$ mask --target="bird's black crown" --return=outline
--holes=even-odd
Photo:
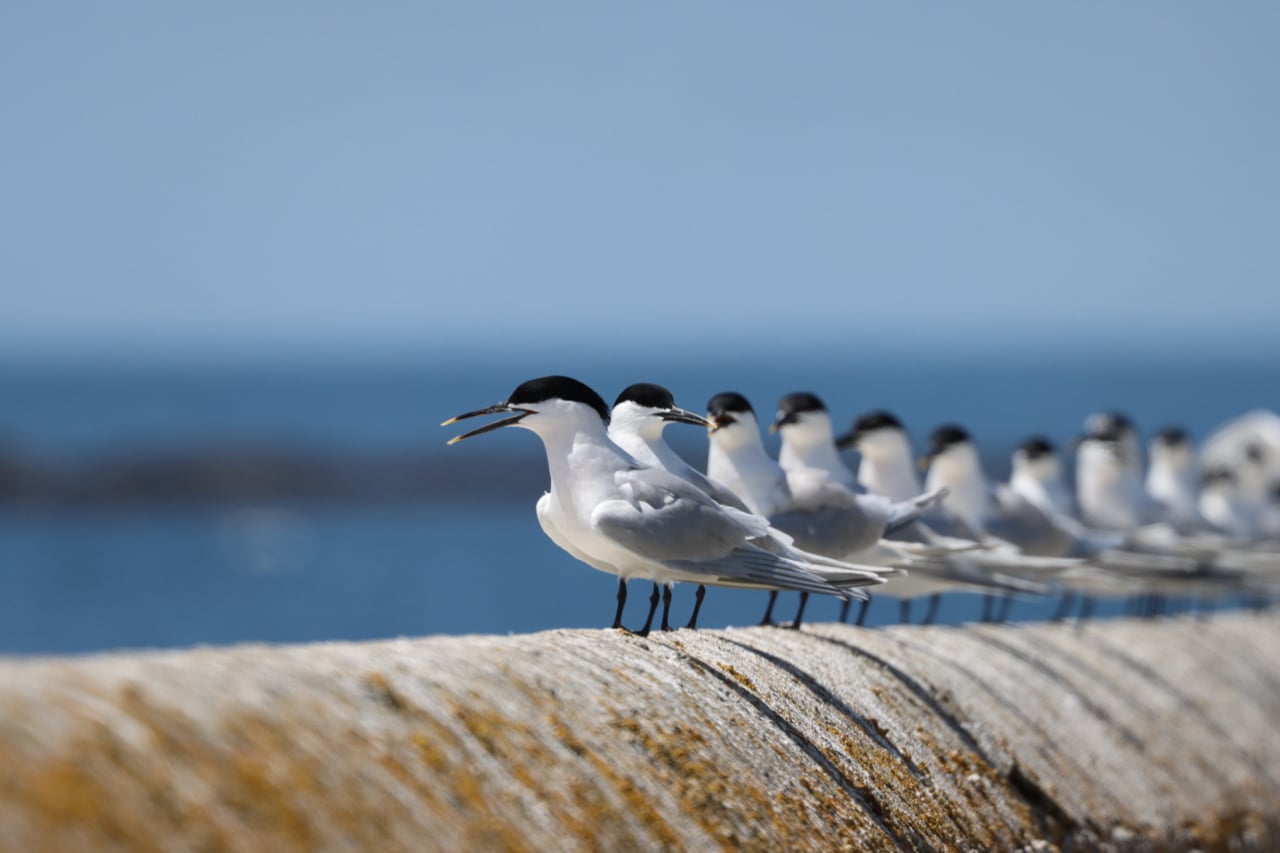
[[[646,408],[667,409],[674,407],[674,398],[671,392],[663,386],[651,383],[637,383],[629,386],[620,393],[614,404],[615,407],[624,402],[631,402]]]
[[[1027,459],[1032,460],[1054,455],[1055,450],[1054,445],[1046,438],[1042,436],[1032,436],[1027,439],[1021,444],[1019,448]]]
[[[970,441],[970,437],[967,431],[958,425],[948,424],[939,427],[931,434],[930,443],[931,454],[936,455],[952,446]]]
[[[789,394],[782,398],[778,405],[779,411],[787,415],[798,415],[806,412],[817,411],[823,412],[828,409],[820,398],[814,394],[807,392],[798,392]]]
[[[554,375],[530,380],[523,383],[514,390],[507,400],[508,404],[515,406],[557,399],[585,404],[593,408],[605,423],[609,423],[610,411],[602,397],[588,386],[577,380],[564,376]]]
[[[1170,426],[1162,429],[1155,433],[1154,438],[1157,443],[1171,447],[1184,446],[1189,443],[1189,435],[1182,427]]]
[[[893,429],[904,430],[903,426],[900,420],[894,415],[886,410],[872,410],[861,415],[854,421],[854,430],[861,435],[882,429]]]
[[[744,413],[754,414],[753,408],[747,399],[741,394],[734,392],[724,392],[712,397],[707,404],[707,412],[714,416],[725,414]]]

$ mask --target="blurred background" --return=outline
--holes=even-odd
[[[250,641],[299,641],[608,625],[614,582],[561,554],[540,532],[532,508],[548,482],[537,438],[510,430],[447,449],[440,420],[499,400],[529,377],[566,372],[612,398],[632,381],[663,382],[688,409],[727,389],[746,393],[764,413],[787,391],[818,392],[841,423],[875,406],[897,411],[920,443],[940,421],[964,422],[983,446],[993,476],[1007,473],[1010,449],[1031,431],[1067,443],[1091,410],[1120,407],[1147,430],[1179,423],[1201,438],[1226,418],[1280,402],[1280,112],[1273,107],[1280,78],[1280,7],[1270,3],[1143,2],[1062,7],[994,2],[963,6],[703,4],[219,4],[203,7],[142,3],[7,4],[0,13],[0,653],[39,653]],[[755,622],[764,595],[713,590],[702,615],[705,626]],[[705,463],[705,435],[677,425],[667,435],[695,465]],[[835,603],[816,603],[810,618],[834,617]],[[883,601],[871,623],[897,616]],[[953,618],[977,605],[951,601]]]

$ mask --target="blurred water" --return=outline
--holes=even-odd
[[[558,627],[607,625],[612,616],[614,581],[562,555],[542,535],[532,512],[539,490],[508,494],[499,487],[480,499],[458,504],[254,506],[0,507],[0,652],[39,653],[235,642],[357,639],[430,633],[519,632]],[[445,450],[439,422],[449,415],[497,401],[527,376],[556,371],[573,372],[611,397],[627,383],[655,379],[672,387],[681,403],[696,410],[718,390],[741,389],[766,413],[780,394],[804,388],[826,396],[840,422],[873,405],[893,408],[913,428],[917,441],[942,419],[965,422],[998,460],[1026,432],[1041,431],[1066,441],[1091,409],[1121,405],[1147,428],[1178,421],[1200,436],[1226,418],[1260,405],[1276,406],[1277,366],[972,365],[908,366],[889,372],[832,363],[740,365],[707,363],[649,371],[600,364],[585,370],[533,360],[519,368],[483,365],[459,369],[435,365],[295,366],[287,369],[142,367],[85,369],[11,366],[0,370],[0,434],[9,450],[53,462],[105,452],[241,440],[336,450],[426,448],[461,455],[478,468],[513,461],[543,465],[535,437],[512,429]],[[701,624],[753,624],[763,607],[763,594],[712,590]],[[706,446],[698,430],[668,431],[699,464]],[[977,601],[961,597],[945,605],[943,619],[977,615]],[[635,583],[627,622],[638,623],[648,589]],[[882,600],[872,610],[872,623],[894,620],[897,610]],[[809,618],[834,618],[836,603],[815,600]],[[690,591],[680,589],[676,620],[687,619]],[[1048,604],[1018,605],[1020,615],[1043,615]]]

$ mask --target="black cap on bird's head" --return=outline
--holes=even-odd
[[[1018,450],[1027,460],[1034,460],[1046,457],[1052,457],[1055,453],[1055,447],[1047,438],[1038,435],[1030,437],[1023,441]]]
[[[1189,435],[1185,429],[1175,426],[1170,426],[1161,429],[1153,435],[1153,440],[1156,444],[1168,447],[1183,447],[1189,445],[1190,441]]]
[[[1230,468],[1223,466],[1217,466],[1206,469],[1201,476],[1201,482],[1203,486],[1221,485],[1226,486],[1233,485],[1236,481],[1236,475]]]
[[[783,426],[796,423],[802,415],[811,412],[826,412],[827,408],[821,399],[814,394],[807,392],[797,392],[786,395],[779,401],[777,414],[774,421],[770,428],[770,432],[775,432]]]
[[[936,455],[955,445],[971,441],[969,433],[961,426],[954,424],[946,424],[935,429],[930,437],[930,453]]]
[[[719,428],[735,422],[739,415],[746,414],[754,415],[754,409],[744,396],[736,392],[723,392],[712,397],[707,404],[708,419],[715,428]]]
[[[614,407],[625,402],[631,402],[644,407],[660,409],[674,407],[674,398],[672,393],[665,387],[652,383],[636,383],[629,386],[622,391],[614,402]]]
[[[620,393],[614,404],[614,408],[629,402],[646,409],[655,410],[657,416],[666,421],[688,423],[701,426],[709,426],[708,421],[701,416],[678,407],[675,404],[673,395],[667,388],[653,383],[637,383],[629,386]]]
[[[1134,423],[1129,417],[1118,411],[1112,410],[1093,414],[1086,419],[1084,433],[1089,438],[1104,441],[1117,442],[1126,434],[1131,434],[1135,432]]]
[[[929,446],[926,454],[919,459],[918,465],[923,471],[937,457],[952,447],[971,441],[969,434],[963,427],[955,424],[945,424],[935,429],[930,436]]]
[[[844,449],[856,446],[861,439],[866,436],[882,430],[896,430],[900,432],[905,432],[903,425],[897,417],[887,410],[872,410],[861,415],[855,420],[851,431],[840,436],[836,440],[837,448]]]
[[[553,375],[529,380],[518,386],[505,402],[459,415],[445,421],[441,426],[446,426],[461,420],[490,414],[507,413],[516,413],[514,417],[502,419],[475,430],[450,439],[450,444],[504,427],[516,425],[527,416],[537,412],[527,406],[554,400],[582,403],[593,409],[606,425],[609,421],[610,415],[609,408],[598,394],[584,383],[566,376]]]

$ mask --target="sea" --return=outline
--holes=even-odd
[[[1280,365],[1271,360],[1208,364],[1196,352],[1143,360],[1006,358],[858,359],[835,356],[734,359],[720,351],[682,359],[599,360],[521,356],[486,360],[455,356],[188,362],[164,360],[0,363],[0,454],[51,470],[91,469],[95,461],[233,446],[269,447],[350,458],[414,453],[439,474],[438,487],[395,500],[310,499],[56,502],[13,499],[0,502],[0,655],[34,655],[229,644],[360,640],[436,634],[517,633],[559,628],[607,626],[612,619],[617,581],[573,560],[543,537],[533,507],[545,487],[545,459],[535,435],[507,429],[446,448],[445,418],[502,400],[519,382],[538,374],[569,373],[597,388],[608,401],[632,381],[655,381],[671,387],[679,404],[698,411],[716,393],[733,390],[746,394],[766,418],[782,394],[806,389],[823,397],[841,425],[870,408],[890,408],[907,424],[919,448],[935,425],[963,423],[982,446],[992,477],[1007,475],[1009,452],[1028,434],[1043,434],[1067,448],[1089,412],[1120,408],[1146,431],[1177,423],[1201,439],[1222,423],[1249,410],[1280,406]],[[764,593],[711,589],[699,621],[705,627],[755,624],[765,607]],[[705,463],[705,435],[696,428],[673,425],[667,433],[678,450],[698,467]],[[978,617],[983,602],[974,595],[947,596],[939,620],[954,622]],[[642,622],[650,585],[634,582],[624,622],[634,627]],[[897,602],[878,597],[870,606],[868,625],[892,624],[899,619]],[[1014,603],[1012,619],[1046,618],[1054,602],[1028,599]],[[692,589],[677,587],[672,621],[683,625],[692,603]],[[833,620],[840,609],[834,600],[814,600],[806,619]],[[784,596],[777,614],[789,618],[795,596]]]

